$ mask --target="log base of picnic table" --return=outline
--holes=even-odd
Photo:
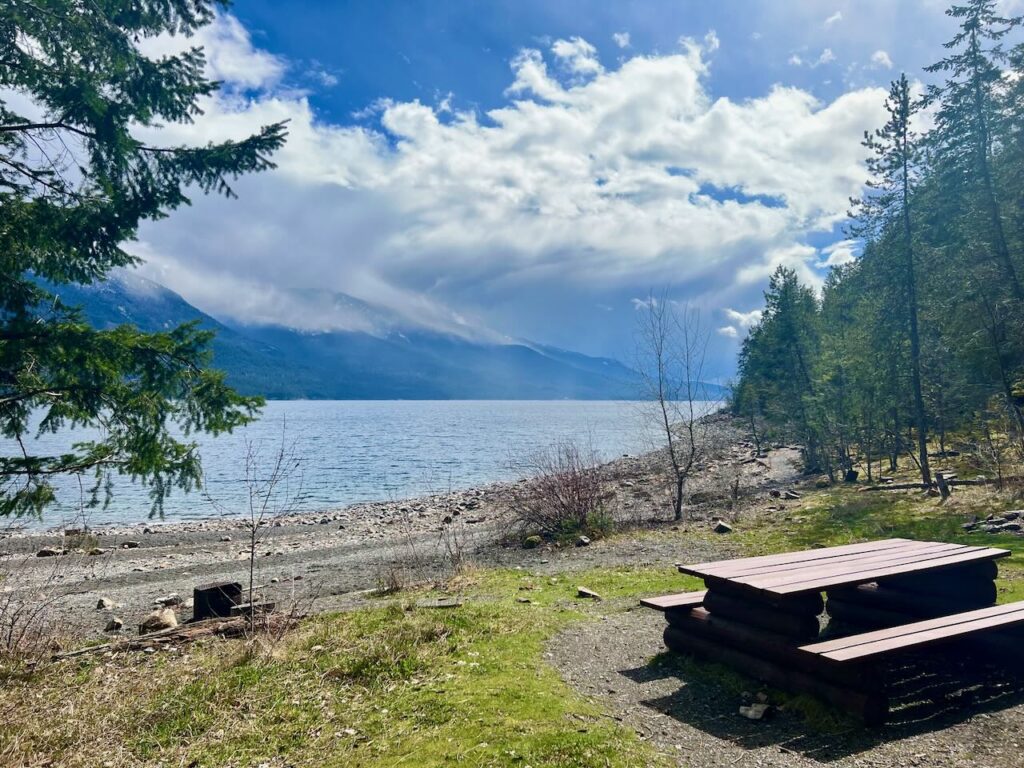
[[[874,677],[861,674],[856,665],[835,665],[802,652],[790,639],[749,627],[714,618],[706,611],[696,609],[690,613],[674,612],[665,614],[669,622],[664,632],[664,643],[670,650],[699,657],[717,663],[722,663],[776,688],[798,694],[810,694],[854,715],[870,726],[883,723],[888,713],[888,699]]]
[[[1005,648],[1024,639],[1024,607],[995,607],[995,559],[1010,554],[1006,550],[894,539],[866,544],[681,567],[682,572],[704,578],[707,591],[645,600],[643,604],[666,613],[664,640],[669,649],[726,664],[784,691],[814,695],[874,725],[885,721],[889,705],[880,660],[900,651],[955,638],[957,643],[978,641]],[[823,604],[828,615],[828,636],[840,639],[817,642]],[[891,636],[877,637],[862,630],[880,630],[891,627]],[[1017,629],[997,633],[990,630],[1013,624]],[[833,642],[841,642],[842,650],[831,651]],[[858,648],[854,653],[841,639]]]

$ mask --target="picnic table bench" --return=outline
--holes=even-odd
[[[997,560],[1010,554],[1006,549],[894,538],[878,541],[765,556],[682,565],[680,572],[702,578],[707,590],[645,599],[640,603],[666,614],[665,644],[672,650],[694,654],[728,664],[784,690],[814,694],[856,714],[869,723],[883,722],[889,710],[878,662],[899,653],[936,644],[962,640],[1024,624],[1024,602],[995,607]],[[827,637],[822,637],[823,611],[828,613]]]

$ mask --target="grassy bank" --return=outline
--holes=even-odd
[[[379,599],[354,612],[314,617],[272,646],[253,651],[240,641],[211,640],[175,651],[90,657],[46,666],[33,673],[7,676],[0,694],[6,724],[0,732],[0,763],[13,765],[366,766],[432,765],[601,766],[660,765],[664,758],[594,703],[573,692],[545,660],[546,640],[575,622],[599,621],[607,613],[632,609],[638,596],[695,588],[699,584],[665,567],[605,568],[552,576],[507,569],[481,571],[457,578],[442,590],[422,590]],[[708,533],[706,525],[639,535],[678,542],[704,536],[735,553],[754,554],[894,536],[1005,546],[1015,554],[1001,563],[1000,600],[1024,599],[1024,539],[1010,535],[964,534],[960,526],[966,517],[1012,508],[1012,499],[982,491],[963,493],[945,506],[916,494],[866,493],[839,488],[810,491],[784,509],[740,519],[736,533],[723,537]],[[442,594],[459,596],[464,604],[451,608],[421,607],[421,603]],[[602,603],[577,598],[579,584],[604,595]],[[725,691],[743,687],[743,680],[722,680]],[[652,664],[667,659],[652,648]]]

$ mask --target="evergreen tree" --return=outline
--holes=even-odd
[[[157,220],[188,201],[187,188],[232,196],[231,179],[273,167],[268,156],[284,142],[284,125],[269,125],[248,138],[198,147],[149,145],[136,135],[163,122],[190,122],[199,112],[198,100],[213,93],[218,85],[203,76],[204,58],[200,48],[154,59],[140,53],[139,41],[159,35],[188,34],[211,22],[220,3],[209,0],[100,0],[84,3],[67,0],[4,0],[0,14],[0,431],[20,447],[20,454],[0,458],[0,515],[39,514],[55,498],[50,478],[63,473],[94,476],[93,503],[98,503],[102,481],[115,471],[149,484],[156,511],[171,486],[190,488],[199,481],[201,468],[194,443],[174,435],[230,430],[252,418],[259,400],[241,397],[225,385],[223,375],[207,369],[210,335],[189,324],[165,333],[144,333],[127,326],[97,332],[57,297],[61,285],[102,281],[112,270],[137,263],[124,249],[143,220]],[[33,453],[31,431],[50,432],[80,426],[95,427],[100,435],[59,456]]]

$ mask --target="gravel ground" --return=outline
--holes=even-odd
[[[963,682],[954,693],[936,703],[922,702],[896,710],[893,723],[871,730],[851,722],[838,726],[814,726],[798,711],[775,710],[769,719],[754,722],[739,715],[739,707],[764,689],[751,680],[748,691],[739,692],[727,685],[711,666],[666,652],[662,641],[663,617],[651,611],[630,606],[627,611],[607,614],[601,620],[577,625],[556,637],[548,649],[548,658],[573,688],[595,700],[613,716],[686,766],[783,766],[787,768],[825,764],[840,766],[913,766],[971,768],[1018,768],[1024,764],[1024,735],[1019,728],[1024,711],[1024,679],[1010,678],[1000,667],[969,664],[971,672],[950,664],[928,666],[922,658],[915,663],[926,672],[913,682],[905,699],[919,699],[922,689],[947,678]]]

